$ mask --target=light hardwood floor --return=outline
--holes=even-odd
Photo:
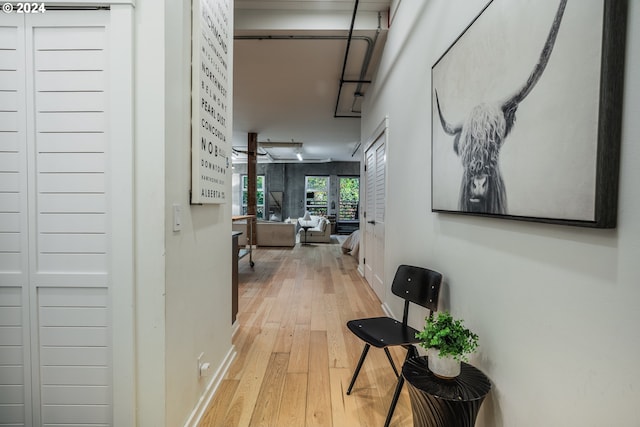
[[[268,426],[284,427],[327,426],[339,427],[383,426],[396,382],[395,376],[382,350],[372,348],[350,396],[344,394],[364,344],[346,329],[347,320],[363,317],[383,316],[381,303],[357,271],[357,261],[348,255],[343,255],[339,244],[318,244],[303,247],[298,244],[292,249],[267,248],[254,250],[255,269],[250,269],[247,257],[239,261],[239,327],[233,341],[238,354],[200,423],[200,427]],[[410,402],[405,387],[397,405],[391,426],[412,426]],[[400,367],[405,355],[403,349],[391,349],[396,365]]]

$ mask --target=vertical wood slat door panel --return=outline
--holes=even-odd
[[[0,26],[0,414],[0,424],[21,425],[112,425],[111,308],[108,268],[109,246],[108,140],[109,118],[107,89],[108,69],[108,11],[51,11],[38,16],[5,15]]]
[[[33,132],[35,164],[37,178],[34,191],[36,222],[34,230],[35,260],[31,269],[36,286],[32,289],[37,317],[39,338],[38,349],[41,394],[40,419],[42,424],[82,424],[111,425],[111,409],[110,306],[108,277],[109,217],[108,194],[108,108],[105,103],[108,72],[108,59],[106,48],[108,14],[93,13],[82,18],[83,27],[67,26],[64,20],[34,25],[32,42],[34,78]],[[87,273],[97,277],[95,283],[83,282]]]
[[[39,28],[34,33],[36,80],[35,130],[39,180],[37,189],[38,219],[38,275],[57,274],[106,273],[107,257],[106,150],[104,135],[107,126],[104,106],[95,104],[96,96],[102,103],[105,89],[105,74],[104,28],[81,29],[82,34],[47,28]],[[108,425],[110,421],[110,394],[111,374],[109,361],[95,353],[87,353],[86,348],[106,352],[110,343],[108,323],[96,324],[96,316],[101,317],[109,303],[106,288],[45,288],[41,282],[38,288],[40,339],[39,345],[42,394],[41,418],[43,425],[89,422]],[[77,178],[86,174],[92,174],[97,192],[78,194]],[[51,356],[57,352],[70,353],[65,356],[78,359],[74,366]],[[78,213],[99,215],[100,221],[75,221]],[[48,177],[67,173],[70,179],[49,182]],[[92,143],[88,151],[83,142],[99,139],[99,144]],[[55,232],[46,231],[55,220]],[[56,321],[52,323],[51,312],[56,312]],[[78,36],[87,36],[78,43]]]
[[[103,233],[106,226],[106,215],[88,212],[89,213],[50,213],[41,217],[40,222],[40,231],[43,233],[78,233],[82,232],[89,233]]]
[[[85,153],[81,152],[75,153],[51,153],[45,152],[38,155],[38,169],[40,174],[53,173],[102,173],[99,169],[105,165],[104,153]],[[60,188],[58,192],[63,191]]]
[[[3,71],[10,71],[14,69],[12,68],[17,61],[17,54],[14,50],[10,50],[3,55],[0,55],[0,70]]]
[[[366,169],[365,174],[365,211],[366,215],[365,227],[363,235],[364,259],[364,265],[365,277],[368,283],[373,287],[373,252],[374,248],[373,241],[373,227],[369,221],[375,219],[375,169],[376,165],[375,154],[374,150],[368,149],[365,154]]]
[[[15,233],[20,233],[21,221],[21,212],[0,212],[0,233],[12,234]]]
[[[100,386],[85,387],[69,386],[60,386],[54,387],[48,386],[44,386],[42,390],[43,398],[52,405],[64,404],[65,400],[62,396],[66,395],[72,397],[74,402],[77,402],[78,405],[96,405],[108,398],[109,388]]]
[[[19,143],[18,132],[14,131],[10,131],[7,129],[1,129],[0,148],[0,152],[17,152],[19,149]],[[7,92],[0,92],[0,94]],[[4,105],[0,103],[0,106]],[[9,106],[5,108],[10,108]]]
[[[20,184],[20,177],[18,173],[10,172],[0,172],[0,192],[16,193],[20,192],[19,188]]]
[[[0,70],[0,91],[7,91],[11,92],[20,84],[21,78],[20,74],[16,71],[12,70]]]
[[[20,158],[21,156],[19,152],[2,152],[0,155],[0,170],[2,170],[6,173],[19,173],[20,163]],[[0,123],[0,126],[2,126],[2,123]]]
[[[43,423],[44,426],[51,425],[59,426],[62,425],[73,425],[74,427],[79,424],[102,425],[108,425],[110,417],[110,407],[103,405],[76,405],[71,407],[63,405],[43,405],[43,419],[47,421]]]
[[[41,49],[35,64],[36,70],[41,71],[61,71],[59,70],[93,71],[104,70],[106,66],[105,58],[102,54],[103,44],[100,49],[90,50],[79,50],[76,45],[75,49],[63,50],[58,49],[49,51]]]
[[[12,131],[17,131],[18,115],[17,110],[16,112],[12,111],[0,111],[0,128]]]
[[[41,253],[38,259],[39,270],[43,273],[47,273],[50,275],[68,272],[70,268],[75,268],[76,273],[91,273],[97,270],[102,271],[107,271],[107,261],[104,253],[88,254],[82,254],[76,253],[72,254],[58,253]]]
[[[90,15],[86,14],[81,15],[75,12],[76,18],[75,24],[80,20],[83,26],[78,26],[68,20],[69,24],[67,25],[61,20],[55,18],[49,20],[49,25],[34,25],[39,33],[40,36],[34,40],[34,48],[39,51],[45,51],[52,50],[56,51],[75,50],[92,50],[105,49],[108,36],[103,27],[98,20],[97,14],[106,15],[106,13],[95,12]],[[70,28],[73,32],[73,36],[70,38]],[[48,20],[45,16],[42,21]],[[91,25],[97,23],[99,25]]]
[[[0,421],[12,425],[31,425],[30,399],[31,391],[28,302],[28,272],[27,175],[26,130],[25,53],[23,18],[13,14],[3,16],[3,23],[0,27],[0,102],[0,152],[0,236],[0,388]]]
[[[47,112],[39,112],[37,115],[37,131],[44,133],[77,133],[81,132],[90,133],[95,133],[104,132],[105,128],[105,120],[104,113],[100,112],[83,112],[49,111]],[[82,108],[81,105],[76,108]]]
[[[375,203],[376,207],[375,212],[375,218],[376,222],[384,222],[385,214],[385,204],[386,188],[385,175],[386,163],[385,144],[381,143],[376,149],[376,156],[375,179],[376,183],[375,188]]]
[[[23,370],[23,365],[18,365],[4,366],[0,365],[0,378],[3,385],[12,386],[22,386],[24,381]],[[0,407],[6,405],[5,401]]]
[[[386,292],[384,278],[384,244],[385,222],[386,188],[386,141],[381,136],[376,143],[375,150],[376,165],[375,170],[375,221],[376,223],[374,231],[375,251],[373,263],[374,263],[374,288],[380,299],[384,301]]]
[[[41,193],[57,193],[61,187],[70,193],[105,193],[105,179],[102,173],[96,173],[86,172],[84,173],[51,173],[47,174],[43,173],[39,174],[37,184]]]
[[[47,72],[43,71],[37,80],[36,87],[37,91],[47,92],[51,91],[55,92],[62,91],[100,91],[103,87],[103,83],[105,79],[104,71],[72,71],[70,70],[64,73],[60,72]]]
[[[69,192],[65,191],[58,193],[53,191],[49,192],[41,192],[39,210],[41,214],[47,213],[48,214],[64,213],[73,214],[84,213],[105,214],[107,207],[106,205],[107,201],[104,193],[96,194],[78,194],[74,192]]]
[[[0,211],[5,212],[12,213],[16,213],[20,211],[20,193],[14,193],[0,192]]]
[[[41,350],[40,359],[42,364],[52,366],[93,366],[93,364],[106,365],[109,363],[109,349],[106,347],[46,347]],[[52,386],[48,386],[49,389],[56,389]]]
[[[106,106],[105,97],[105,93],[101,91],[69,92],[38,92],[36,95],[36,102],[39,106],[40,112],[51,112],[55,111],[62,112],[79,111],[100,112],[105,111]]]

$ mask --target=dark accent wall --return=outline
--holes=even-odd
[[[257,175],[265,175],[267,191],[282,191],[284,195],[282,218],[290,217],[295,219],[304,215],[305,181],[306,176],[330,176],[329,207],[331,207],[331,202],[335,200],[336,210],[329,209],[329,214],[333,214],[337,211],[338,199],[338,177],[347,176],[360,176],[360,162],[302,163],[258,163],[257,168]],[[246,164],[234,164],[234,173],[246,174]],[[269,212],[268,205],[265,210]]]

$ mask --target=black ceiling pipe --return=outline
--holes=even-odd
[[[354,8],[353,11],[345,53],[339,87],[334,114],[334,118],[341,117],[354,117],[358,118],[361,116],[338,116],[337,112],[338,112],[339,103],[345,75],[347,62],[351,43],[357,10],[359,4],[359,0],[355,0]]]

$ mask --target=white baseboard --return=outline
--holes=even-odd
[[[364,270],[361,264],[359,264],[357,270],[362,277],[366,276],[365,275],[364,272]]]
[[[184,426],[185,427],[197,427],[206,411],[217,390],[228,371],[237,354],[235,347],[232,345],[229,351],[221,364],[215,372],[199,400]]]
[[[232,340],[235,336],[235,335],[239,329],[239,322],[237,318],[236,319],[232,325]]]

